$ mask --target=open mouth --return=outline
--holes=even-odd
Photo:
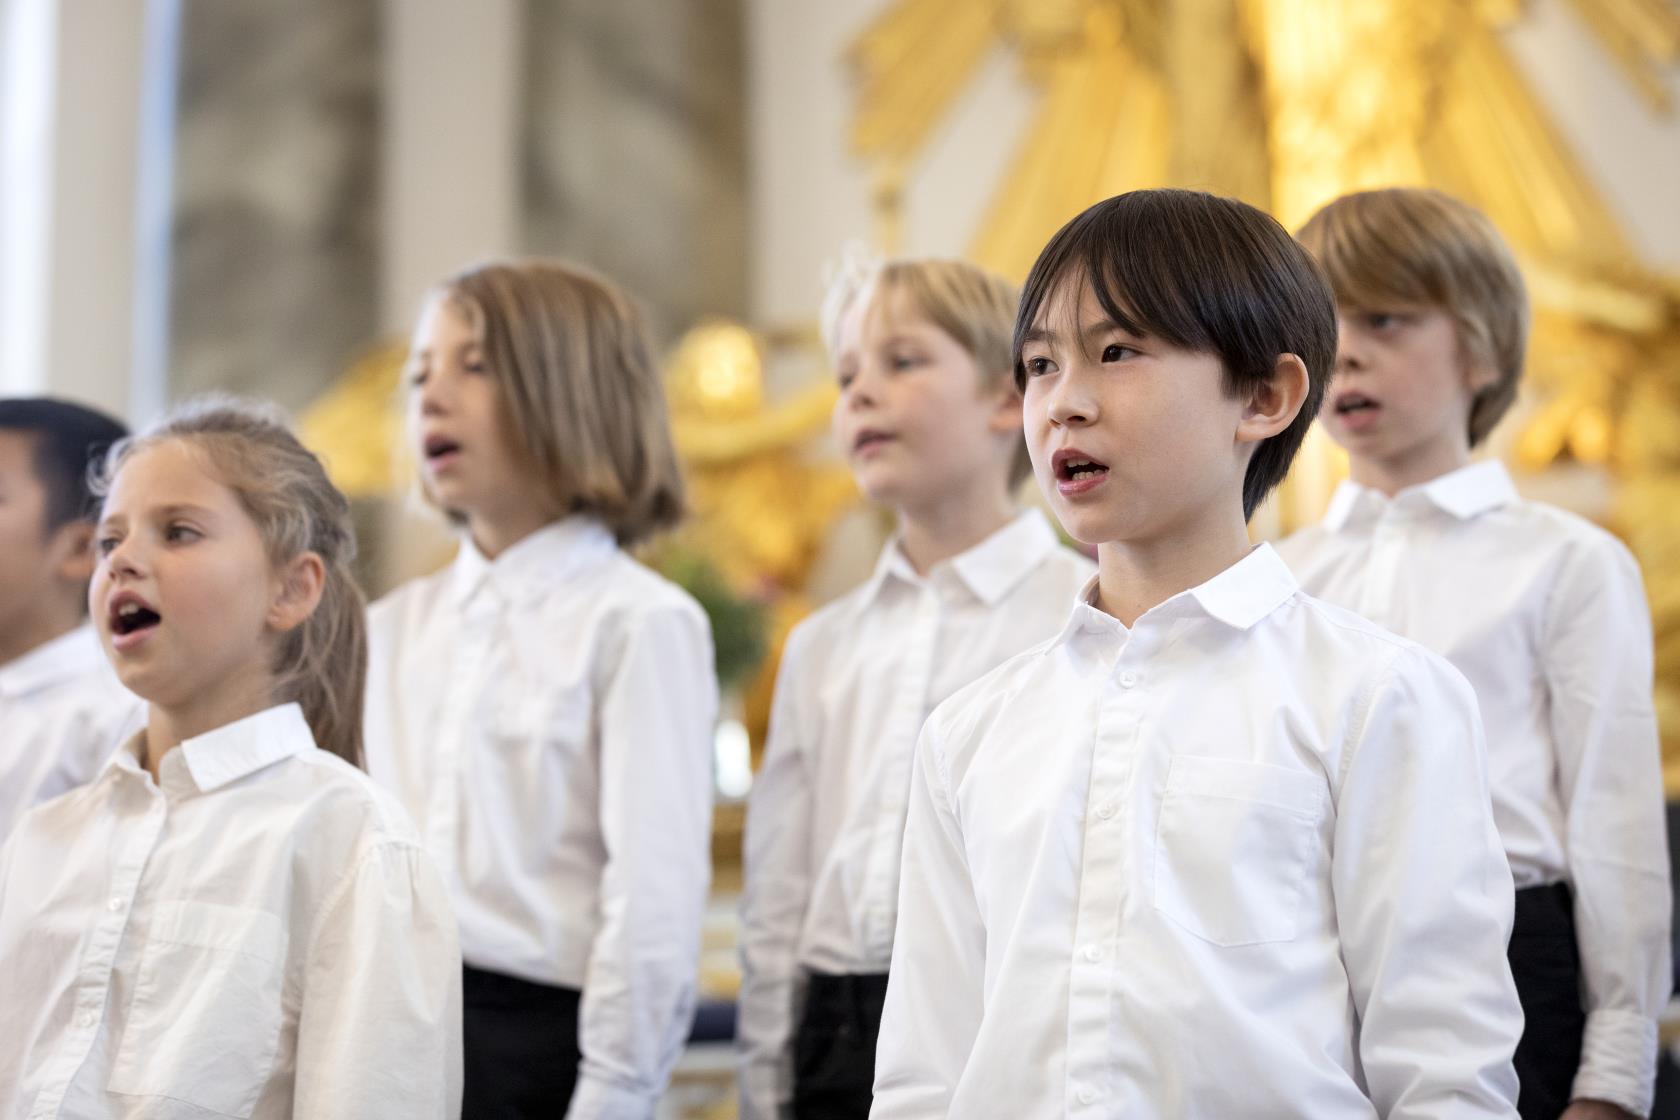
[[[447,437],[434,435],[426,438],[423,443],[423,454],[428,462],[438,462],[452,455],[458,454],[461,449],[457,442]]]
[[[1107,465],[1077,451],[1058,451],[1053,458],[1053,467],[1057,481],[1065,483],[1076,483],[1097,480],[1105,476],[1109,470]]]
[[[1337,397],[1333,409],[1338,416],[1345,416],[1377,410],[1380,406],[1374,399],[1357,392],[1350,392]]]
[[[157,626],[161,621],[160,615],[137,598],[124,598],[113,606],[111,614],[111,627],[113,634],[119,637],[126,637],[137,634]]]

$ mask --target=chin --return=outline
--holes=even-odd
[[[897,509],[906,503],[908,496],[902,481],[893,472],[873,470],[867,465],[861,469],[854,470],[854,479],[863,495],[873,503]]]
[[[1053,502],[1052,507],[1059,522],[1068,535],[1081,544],[1093,547],[1119,539],[1123,535],[1116,518],[1105,516],[1103,511],[1073,508],[1069,509]]]

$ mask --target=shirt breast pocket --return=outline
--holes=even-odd
[[[136,975],[128,1014],[107,1086],[110,1092],[125,1095],[170,1097],[225,1116],[248,1118],[277,1061],[283,1025],[282,990],[286,937],[278,917],[263,911],[190,901],[174,901],[156,905]]]
[[[1326,797],[1323,781],[1309,773],[1267,764],[1215,758],[1179,756],[1172,759],[1157,825],[1153,894],[1156,910],[1202,939],[1223,947],[1288,941],[1296,936]]]
[[[568,755],[577,753],[588,743],[593,716],[591,699],[586,684],[544,681],[540,686],[506,691],[495,699],[490,726],[492,737],[507,750],[535,749],[544,755],[558,753]]]

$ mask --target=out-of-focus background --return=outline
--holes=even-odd
[[[811,607],[864,577],[890,525],[860,503],[825,434],[833,390],[814,327],[826,267],[854,240],[879,252],[970,256],[1019,280],[1049,233],[1089,202],[1132,187],[1181,184],[1243,196],[1292,226],[1345,189],[1400,183],[1441,185],[1486,209],[1519,249],[1539,313],[1524,398],[1493,441],[1526,492],[1586,513],[1626,537],[1645,567],[1658,640],[1658,696],[1673,796],[1680,788],[1680,6],[1666,0],[429,0],[0,0],[0,394],[55,392],[146,422],[174,399],[213,389],[274,398],[293,411],[358,507],[371,594],[444,561],[450,540],[409,498],[397,406],[403,345],[425,289],[461,266],[493,256],[553,254],[603,270],[642,298],[665,354],[674,416],[697,516],[648,557],[696,591],[712,613],[729,700],[718,738],[718,901],[708,932],[707,989],[730,996],[740,821],[781,637]],[[1326,440],[1313,438],[1285,491],[1255,519],[1267,537],[1316,517],[1344,466]],[[670,1115],[732,1116],[725,1051],[697,1045],[673,1089]]]

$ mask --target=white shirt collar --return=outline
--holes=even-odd
[[[969,592],[989,607],[998,603],[1060,544],[1041,510],[1029,508],[973,547],[932,567],[928,579],[947,568]],[[868,606],[892,578],[915,585],[924,582],[904,555],[896,534],[884,547],[868,583],[856,601],[857,611]]]
[[[1338,487],[1324,518],[1325,527],[1334,533],[1368,524],[1391,505],[1401,509],[1429,505],[1461,520],[1470,520],[1490,510],[1509,505],[1519,499],[1519,495],[1504,465],[1497,460],[1487,460],[1466,465],[1423,484],[1403,490],[1391,500],[1377,491],[1347,480]]]
[[[1244,557],[1202,584],[1175,595],[1144,614],[1137,622],[1182,616],[1186,611],[1201,613],[1238,630],[1248,630],[1298,592],[1300,586],[1287,565],[1269,544],[1262,543],[1251,548]],[[1081,590],[1063,637],[1081,629],[1099,633],[1126,634],[1125,624],[1094,605],[1100,577],[1094,575]]]
[[[21,696],[86,673],[99,667],[104,658],[92,626],[85,624],[39,646],[0,668],[0,698]]]
[[[299,704],[289,703],[272,707],[184,741],[166,755],[160,768],[161,786],[173,788],[184,777],[198,792],[207,793],[317,746]],[[113,756],[107,766],[136,774],[141,773],[141,748],[145,731],[134,734]]]
[[[514,603],[535,597],[570,576],[611,556],[618,546],[611,532],[595,518],[574,516],[549,524],[512,545],[493,560],[486,557],[467,535],[463,537],[450,580],[456,604],[466,604],[483,588],[492,587],[505,599]]]

